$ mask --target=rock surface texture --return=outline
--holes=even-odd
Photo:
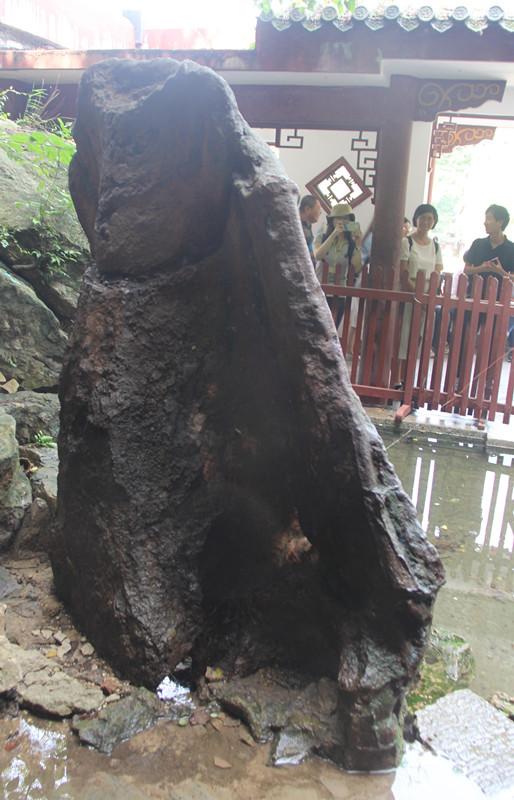
[[[98,687],[79,681],[69,676],[56,665],[49,662],[47,658],[35,650],[26,650],[8,641],[4,636],[0,636],[0,696],[6,695],[16,699],[20,707],[30,709],[45,716],[64,717],[70,716],[74,713],[85,713],[95,711],[104,702],[104,695]]]
[[[26,512],[32,501],[32,494],[29,480],[24,474],[19,461],[19,450],[15,435],[16,424],[14,418],[0,410],[0,550],[5,548],[10,544],[21,525]]]
[[[23,389],[49,389],[57,385],[67,339],[56,316],[37,296],[32,287],[0,265],[0,370],[8,377],[16,377]]]
[[[5,120],[0,121],[0,371],[7,380],[15,380],[22,389],[56,390],[68,333],[74,317],[83,273],[89,258],[85,237],[77,218],[65,202],[67,178],[67,170],[56,143],[41,145],[39,157],[26,153],[20,144],[19,137],[33,134],[35,139],[45,136],[40,129],[30,129],[29,124],[18,124]],[[46,180],[42,180],[41,164],[45,162],[50,171]]]
[[[56,439],[59,428],[59,414],[60,410],[58,398],[56,394],[27,391],[23,391],[13,395],[0,395],[0,413],[4,412],[14,418],[16,422],[16,437],[19,444],[26,444],[34,442],[38,433],[42,433]]]
[[[109,61],[90,69],[82,80],[75,133],[78,149],[70,171],[71,193],[97,263],[87,272],[62,378],[58,517],[52,556],[56,585],[91,642],[127,676],[153,687],[189,654],[198,677],[208,665],[220,667],[227,679],[250,675],[266,665],[301,674],[314,684],[324,679],[337,686],[330,756],[351,769],[378,769],[394,766],[400,754],[402,700],[420,661],[427,638],[435,594],[442,581],[442,565],[416,521],[415,512],[389,464],[381,442],[352,391],[330,313],[310,262],[299,222],[296,191],[271,152],[253,134],[239,114],[232,93],[222,79],[198,65],[161,59],[149,62]]]

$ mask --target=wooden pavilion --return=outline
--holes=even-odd
[[[288,18],[261,18],[257,24],[255,50],[226,50],[192,51],[135,49],[131,50],[73,51],[62,49],[0,50],[0,87],[27,90],[34,85],[60,90],[52,104],[52,113],[74,117],[77,88],[83,69],[105,58],[149,59],[159,57],[194,60],[219,72],[233,88],[242,114],[253,128],[378,131],[376,150],[367,157],[367,170],[372,162],[375,220],[372,265],[382,267],[385,279],[398,261],[400,243],[399,232],[404,213],[413,121],[433,121],[440,112],[477,108],[491,99],[501,103],[506,87],[514,84],[514,17],[507,17],[497,5],[480,19],[472,19],[466,7],[458,6],[451,15],[439,16],[427,5],[413,13],[402,15],[398,7],[391,4],[379,15],[359,5],[351,16],[339,17],[333,7],[326,7],[321,18],[307,19],[296,8]]]

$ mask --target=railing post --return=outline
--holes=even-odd
[[[457,304],[454,317],[454,323],[450,348],[450,353],[447,366],[446,388],[447,396],[445,406],[452,405],[456,402],[455,398],[457,374],[461,349],[461,341],[463,334],[466,303],[466,295],[468,282],[466,275],[462,274],[459,277],[457,287]]]
[[[449,316],[452,284],[451,281],[445,281],[444,292],[441,298],[441,321],[438,346],[437,347],[437,352],[434,358],[434,364],[432,376],[433,390],[432,403],[432,407],[437,407],[440,402],[444,352],[449,321]]]
[[[478,351],[475,366],[475,372],[473,380],[477,387],[474,414],[478,427],[483,427],[482,416],[483,403],[485,396],[487,375],[489,368],[489,358],[491,350],[491,340],[493,331],[494,315],[494,309],[496,302],[498,287],[498,281],[494,277],[489,277],[486,285],[487,295],[486,294],[487,303],[485,323],[480,330]]]
[[[470,398],[472,387],[472,380],[471,378],[478,326],[483,282],[481,276],[475,276],[472,285],[472,307],[469,318],[464,320],[461,351],[459,361],[458,387],[461,392],[460,411],[460,415],[466,415],[467,411],[473,409],[473,404]]]
[[[510,304],[512,292],[512,285],[509,280],[503,279],[499,301],[495,307],[496,314],[493,326],[492,346],[488,371],[488,382],[490,382],[490,389],[491,393],[488,417],[491,422],[495,419],[496,412],[505,345],[510,314]]]

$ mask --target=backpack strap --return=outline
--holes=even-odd
[[[435,249],[435,254],[437,255],[439,251],[439,245],[438,241],[435,237],[433,240]],[[413,240],[412,236],[408,236],[407,238],[409,245],[409,252],[412,248],[413,244]]]

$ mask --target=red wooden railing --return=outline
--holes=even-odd
[[[430,276],[429,289],[425,292],[425,272],[418,272],[414,293],[374,287],[367,268],[363,269],[361,287],[356,287],[350,274],[347,287],[325,283],[328,272],[324,266],[322,284],[335,320],[341,299],[345,298],[343,315],[339,327],[341,346],[348,360],[352,385],[362,399],[400,402],[396,417],[399,422],[415,407],[472,415],[481,428],[485,419],[494,420],[503,413],[502,422],[509,423],[513,411],[514,365],[503,363],[510,317],[514,312],[511,302],[512,284],[507,280],[503,281],[498,300],[498,280],[489,277],[484,293],[482,279],[477,276],[473,279],[472,296],[467,298],[468,281],[465,275],[459,275],[456,294],[452,294],[452,274],[443,274],[442,279],[435,273]],[[406,365],[401,388],[392,387],[399,369],[398,356],[401,327],[405,306],[413,305]],[[432,349],[436,309],[440,319],[440,328],[434,355]],[[351,317],[353,307],[355,334],[351,342]]]

